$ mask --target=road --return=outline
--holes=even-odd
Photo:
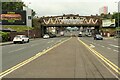
[[[60,41],[64,40],[66,38],[56,38],[44,39],[40,38],[42,39],[36,39],[32,41],[29,42],[31,43],[19,44],[13,44],[2,46],[2,69],[3,71],[8,69],[21,62],[31,57],[44,50],[49,48],[50,47],[54,45]]]
[[[115,58],[119,57],[115,55],[118,54],[118,53],[113,50],[114,51],[106,52],[109,50],[106,50],[108,46],[108,44],[111,49],[117,49],[115,48],[111,48],[114,47],[112,46],[117,44],[113,39],[112,41],[105,39],[107,40],[99,41],[94,41],[93,42],[92,38],[79,38],[75,37],[71,38],[65,42],[56,47],[54,47],[50,50],[45,52],[45,54],[38,57],[34,60],[23,66],[13,70],[13,71],[3,77],[6,78],[101,78],[104,80],[108,78],[109,78],[112,80],[117,77],[117,76],[114,70],[113,70],[104,62],[107,62],[101,59],[97,56],[84,45],[83,45],[82,41],[90,47],[93,48],[106,57],[112,62],[117,65],[117,59]],[[33,47],[28,49],[31,50],[27,52],[31,53],[30,52],[32,53],[37,50],[33,50],[35,49],[40,49],[40,45],[33,48]],[[91,44],[91,43],[102,44],[105,46],[103,50],[101,45],[101,47],[99,47],[96,45]],[[105,43],[110,41],[112,45],[111,46],[107,43]],[[44,46],[45,44],[44,45],[41,43],[45,42],[38,41],[38,42],[42,42],[38,44],[40,44]],[[36,43],[37,41],[33,41],[33,43]],[[61,39],[55,39],[56,41]],[[25,50],[24,54],[27,53]],[[51,40],[47,40],[45,41],[49,41]],[[28,44],[25,46],[30,45]],[[20,49],[23,48],[22,46]],[[21,57],[23,57],[22,54]],[[90,41],[91,39],[92,41]],[[53,44],[52,42],[51,44]],[[22,45],[24,45],[23,43]],[[32,43],[31,45],[33,45]],[[48,45],[47,43],[46,45]],[[31,46],[27,46],[29,47]]]
[[[118,56],[119,50],[118,51],[119,47],[118,42],[118,38],[109,39],[99,40],[93,40],[93,38],[91,37],[80,37],[80,39],[86,43],[86,44],[90,46],[104,56],[116,65],[118,66],[118,58],[119,60]]]

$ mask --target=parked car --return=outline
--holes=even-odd
[[[92,37],[92,35],[90,34],[88,34],[87,37]]]
[[[94,40],[103,40],[103,38],[100,34],[96,34],[94,37]]]
[[[28,43],[29,42],[29,38],[27,36],[23,35],[16,35],[13,40],[13,43],[23,43],[27,42]]]
[[[44,34],[43,39],[47,39],[51,37],[47,34]]]

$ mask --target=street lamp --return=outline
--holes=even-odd
[[[119,16],[120,12],[119,14],[120,10],[120,0],[118,3],[118,32],[117,33],[119,38],[120,34],[119,36],[120,33],[119,30],[120,24],[119,26],[120,17]]]
[[[120,26],[119,27],[119,22],[120,16],[119,18],[120,7],[119,9],[120,5],[120,1],[117,2],[114,3],[117,3],[118,11],[117,10],[118,14],[118,24],[116,28],[116,35],[119,35],[119,30],[117,33],[117,29],[118,27],[118,31]]]
[[[29,19],[31,19],[30,15],[31,17],[30,12],[31,14],[30,10],[31,10],[28,6],[32,3],[30,2],[29,2],[26,7],[26,11],[27,15],[26,14],[27,22],[28,32],[28,38],[29,36],[29,26],[30,28],[29,24],[32,24],[28,22]]]

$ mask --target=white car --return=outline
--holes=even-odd
[[[29,42],[29,38],[24,35],[16,35],[13,40],[13,43],[19,43],[17,42],[23,43],[27,42],[28,43]]]
[[[47,39],[51,37],[47,34],[46,34],[42,37],[45,39]]]
[[[60,33],[61,36],[64,36],[64,32],[62,30]]]

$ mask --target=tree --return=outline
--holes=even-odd
[[[32,22],[34,29],[39,29],[40,27],[40,25],[39,18],[34,18],[33,17]]]
[[[110,13],[106,14],[102,13],[100,16],[104,19],[111,19],[112,17],[112,15]]]
[[[112,15],[112,19],[115,19],[117,21],[115,22],[117,27],[118,27],[118,20],[119,22],[119,28],[120,26],[120,13],[115,13]]]
[[[32,11],[32,16],[33,18],[36,14],[36,13],[33,9]]]
[[[2,2],[2,10],[23,10],[23,6],[24,6],[26,5],[22,2]]]

